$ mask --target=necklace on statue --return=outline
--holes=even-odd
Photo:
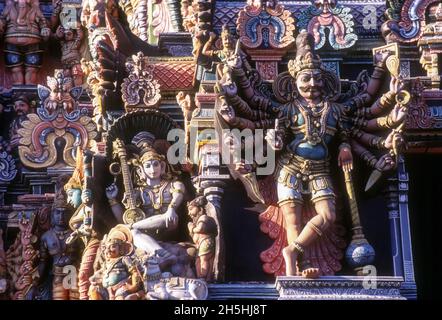
[[[306,126],[305,139],[312,145],[316,145],[322,142],[322,137],[326,130],[327,125],[326,123],[327,117],[329,113],[330,108],[330,104],[325,102],[320,102],[319,104],[312,106],[305,106],[298,100],[298,105],[299,109],[305,120]]]

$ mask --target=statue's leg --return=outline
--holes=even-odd
[[[28,85],[33,85],[38,83],[38,73],[39,69],[34,67],[28,67],[28,65],[25,69],[25,84]]]
[[[166,230],[166,229],[171,231],[175,229],[177,227],[177,223],[168,223],[166,228],[166,218],[164,214],[158,214],[160,215],[155,215],[137,222],[132,225],[132,228],[135,229],[143,230],[149,232],[156,232],[156,230]]]
[[[302,211],[303,201],[300,187],[300,182],[293,176],[287,176],[284,183],[278,181],[278,203],[284,217],[288,246],[284,248],[282,252],[283,254],[286,266],[286,276],[293,276],[297,274],[297,262],[298,252],[293,245],[298,237],[302,229]]]
[[[284,216],[286,231],[288,246],[284,248],[282,252],[286,265],[286,276],[293,276],[297,275],[297,262],[298,252],[294,246],[292,245],[297,239],[302,230],[302,204],[293,202],[287,202],[280,206]]]
[[[63,284],[63,280],[66,275],[63,271],[63,267],[54,267],[54,271],[52,287],[52,299],[55,300],[69,300],[69,289],[65,288]]]
[[[139,248],[151,254],[155,254],[158,257],[160,269],[163,270],[168,267],[175,264],[177,261],[176,255],[172,254],[165,249],[161,247],[157,241],[151,236],[144,233],[139,230],[141,229],[133,228],[132,233],[134,241],[134,245]]]
[[[150,253],[153,253],[158,250],[162,250],[163,249],[154,238],[140,231],[140,229],[134,229],[136,228],[132,229],[132,233],[134,241],[134,245],[138,248]]]
[[[324,231],[334,223],[336,217],[335,210],[335,197],[330,179],[325,176],[323,177],[319,177],[311,182],[312,200],[315,210],[317,214],[309,221],[303,229],[296,242],[302,249],[309,247],[313,242],[321,236]],[[303,260],[302,275],[309,278],[314,278],[319,277],[320,269],[311,267],[309,261]]]
[[[88,244],[83,253],[79,270],[78,280],[79,294],[79,300],[89,300],[88,293],[90,285],[90,277],[94,275],[94,270],[93,265],[100,245],[100,241],[96,239],[92,239]]]
[[[198,266],[199,272],[197,269],[198,278],[202,279],[209,282],[212,278],[213,274],[213,269],[212,271],[213,265],[213,254],[208,254],[198,257]]]
[[[79,300],[80,295],[78,287],[77,288],[73,288],[69,290],[69,300]]]
[[[25,84],[29,85],[33,85],[38,83],[38,73],[40,68],[42,64],[42,52],[38,45],[29,46],[28,50],[25,54]]]
[[[19,66],[11,68],[12,81],[13,85],[20,85],[24,84],[23,67],[24,66]]]
[[[13,85],[20,85],[24,84],[24,78],[23,73],[24,65],[23,55],[20,50],[18,46],[11,44],[6,44],[5,53],[5,65],[11,70],[12,82]]]

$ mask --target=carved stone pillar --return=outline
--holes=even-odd
[[[215,269],[214,275],[214,279],[216,282],[220,282],[224,281],[225,271],[225,253],[224,234],[222,226],[221,205],[222,196],[224,192],[225,183],[222,180],[205,180],[201,182],[201,188],[203,189],[203,193],[206,197],[209,203],[213,205],[216,211],[216,222],[218,226],[218,234],[216,238],[216,251],[214,263]]]

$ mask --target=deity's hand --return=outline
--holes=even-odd
[[[236,171],[241,174],[247,174],[253,171],[253,166],[251,164],[247,164],[243,161],[242,161],[238,163],[235,163],[235,171]]]
[[[82,189],[81,198],[83,203],[85,204],[89,204],[92,200],[92,191],[89,189],[84,189],[83,191]]]
[[[353,158],[352,153],[349,147],[341,147],[339,152],[338,159],[338,165],[341,166],[344,172],[350,172],[352,169],[353,171]]]
[[[117,197],[118,193],[118,188],[114,182],[113,184],[112,184],[106,188],[106,195],[108,199],[115,199]]]
[[[187,226],[190,236],[192,237],[193,234],[194,224],[193,222],[188,222]]]
[[[403,89],[404,85],[404,83],[401,79],[397,78],[392,75],[391,77],[390,86],[390,91],[396,93],[396,94]]]
[[[57,38],[62,39],[64,36],[64,29],[62,25],[60,25],[56,30],[55,34]]]
[[[238,139],[238,137],[234,135],[230,132],[227,131],[223,133],[223,146],[225,146],[227,147],[229,152],[232,153],[236,151],[241,150],[242,146],[240,139]]]
[[[404,119],[407,114],[407,108],[406,106],[399,103],[397,103],[390,113],[390,118],[393,126],[396,126],[403,122]]]
[[[210,35],[209,41],[214,41],[217,37],[216,33],[212,32],[210,32],[209,37]]]
[[[219,113],[223,118],[226,122],[231,123],[235,121],[236,117],[233,107],[227,104],[228,103],[224,101],[220,107],[219,109]]]
[[[81,235],[83,236],[90,237],[92,234],[92,227],[88,225],[84,225],[84,223],[78,230]]]
[[[41,31],[41,35],[45,40],[49,38],[50,34],[51,33],[49,28],[42,28]]]
[[[226,64],[229,68],[236,69],[241,69],[243,64],[241,55],[237,53],[232,53],[226,60]]]
[[[390,50],[377,51],[374,57],[374,61],[377,66],[381,67],[385,67],[385,63],[387,59],[393,52]]]
[[[169,207],[165,213],[166,224],[166,228],[169,228],[170,226],[177,225],[178,221],[178,216],[174,208],[170,207]]]
[[[238,93],[237,87],[235,83],[231,80],[230,74],[225,74],[221,80],[219,85],[217,86],[220,95],[224,95],[229,97],[233,97],[237,95]]]
[[[89,278],[91,286],[98,287],[102,284],[102,277],[103,275],[101,270],[99,270],[91,277]]]
[[[389,153],[388,153],[386,154],[385,154],[379,159],[375,165],[375,168],[380,171],[388,171],[394,168],[396,165],[395,161]]]
[[[403,138],[401,133],[397,130],[393,129],[387,137],[384,142],[384,147],[393,151],[395,155],[397,155],[399,150],[401,150],[405,145],[405,141]]]
[[[283,142],[281,134],[279,130],[272,129],[268,129],[266,134],[265,139],[270,146],[273,150],[281,150],[283,146]]]

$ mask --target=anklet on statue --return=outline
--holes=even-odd
[[[298,252],[302,254],[304,253],[304,249],[299,243],[295,242],[293,242],[293,245]]]

